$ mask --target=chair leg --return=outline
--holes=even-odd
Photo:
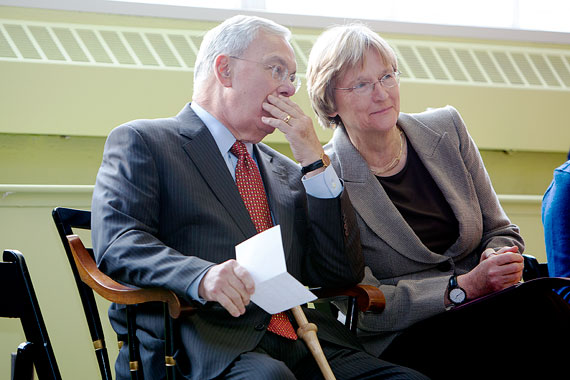
[[[15,359],[13,363],[11,380],[33,380],[33,343],[29,342],[24,342],[19,345]]]
[[[165,331],[165,356],[166,376],[167,380],[176,380],[176,362],[174,358],[175,347],[174,330],[174,323],[173,319],[169,316],[168,304],[164,303],[164,309]]]
[[[93,342],[94,347],[102,379],[108,380],[112,380],[110,363],[109,362],[107,350],[105,345],[105,341],[102,339]]]
[[[129,361],[129,367],[132,380],[141,380],[144,378],[142,374],[142,368],[140,365],[139,352],[138,345],[138,341],[136,337],[136,314],[135,305],[127,305],[126,312],[128,335]]]

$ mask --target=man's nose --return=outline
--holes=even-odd
[[[290,97],[294,95],[296,91],[294,84],[287,80],[284,81],[282,81],[278,89],[279,94],[284,95],[282,96]]]

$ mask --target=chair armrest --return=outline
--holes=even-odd
[[[356,300],[357,307],[360,312],[364,312],[368,311],[378,313],[382,312],[384,310],[386,301],[383,292],[375,286],[369,285],[363,285],[359,284],[351,287],[343,288],[321,288],[311,289],[312,292],[320,298],[329,298],[343,296],[354,297]]]
[[[549,277],[548,268],[547,263],[539,263],[537,259],[533,256],[528,254],[523,254],[524,261],[523,278],[524,281],[528,281],[533,279],[545,277]]]
[[[172,318],[177,318],[182,314],[193,314],[197,309],[178,297],[175,293],[170,290],[157,288],[148,288],[146,289],[133,287],[121,284],[115,281],[99,270],[93,258],[85,247],[78,235],[68,235],[67,239],[69,243],[78,272],[82,281],[101,296],[109,301],[121,304],[128,305],[157,301],[168,303],[169,313]]]

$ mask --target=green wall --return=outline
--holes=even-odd
[[[19,134],[0,134],[0,184],[93,185],[101,159],[106,137],[68,136]],[[481,153],[497,194],[524,194],[528,195],[543,194],[551,180],[553,170],[566,160],[566,152],[505,151],[482,149]],[[282,142],[270,142],[271,146],[291,157],[291,151],[288,145]]]

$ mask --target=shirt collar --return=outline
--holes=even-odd
[[[232,133],[219,121],[212,115],[197,103],[194,100],[190,105],[191,108],[204,123],[210,132],[214,139],[222,155],[227,154],[236,140]],[[249,153],[253,158],[253,143],[244,143],[246,146]]]

